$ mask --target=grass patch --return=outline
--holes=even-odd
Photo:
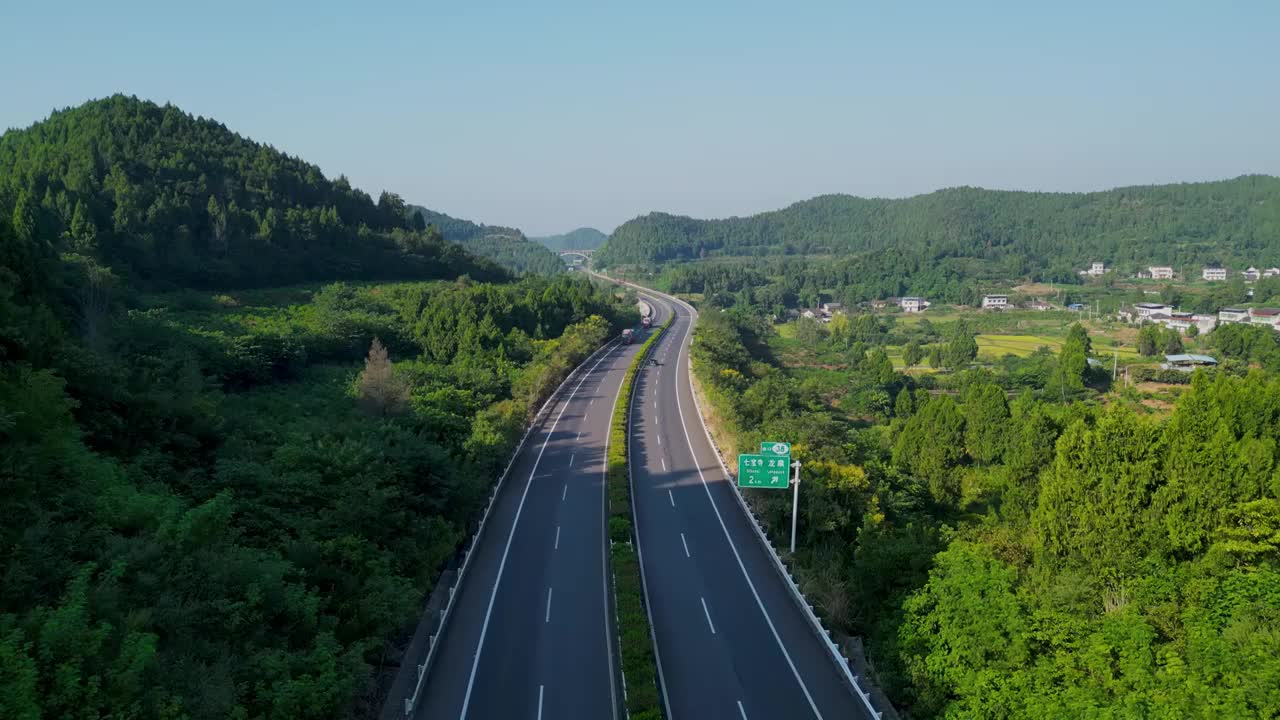
[[[651,631],[644,604],[643,579],[634,545],[630,479],[628,468],[628,421],[635,378],[657,339],[668,329],[675,316],[671,316],[661,327],[653,330],[644,342],[625,373],[611,423],[607,459],[607,480],[610,512],[609,527],[622,672],[626,686],[626,708],[631,720],[657,720],[662,717]]]

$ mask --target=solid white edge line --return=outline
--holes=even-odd
[[[543,414],[555,403],[562,392],[597,354],[609,352],[621,346],[616,337],[595,350],[566,376],[544,402],[535,415],[535,420],[528,425],[495,486],[488,505],[481,519],[479,529],[473,534],[471,544],[465,555],[454,584],[455,591],[466,578],[475,549],[488,524],[489,517],[498,495],[505,486],[508,475],[522,453],[530,435],[543,419]],[[413,694],[405,700],[406,717],[415,710],[426,679],[433,665],[436,651],[442,643],[432,643],[414,686]],[[447,628],[455,598],[461,593],[455,592],[449,595],[438,626],[441,633]]]
[[[819,720],[823,717],[784,644],[743,562],[711,493],[710,486],[697,459],[697,454],[688,431],[680,398],[680,389],[677,382],[676,394],[677,412],[691,455],[709,501],[725,536],[727,542],[778,646],[808,702],[814,714]],[[679,345],[680,349],[685,347],[684,340],[690,338],[687,330]],[[679,373],[679,363],[677,363],[677,378]],[[690,371],[686,364],[686,375]],[[689,389],[692,394],[691,380]]]
[[[521,496],[498,569],[482,626],[464,697],[464,702],[459,718],[465,720],[469,707],[469,703],[491,616],[503,575],[505,566],[523,508],[527,496],[541,459],[549,442],[561,418],[584,381],[589,374],[613,352],[611,350],[604,353],[578,383],[563,404],[551,427],[547,432]]]
[[[701,603],[704,611],[705,616],[712,634],[716,634],[716,630],[710,616],[708,606],[703,596],[700,596]]]

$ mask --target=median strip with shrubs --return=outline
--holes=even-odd
[[[643,580],[633,538],[630,478],[628,467],[628,424],[635,378],[655,342],[670,325],[673,318],[654,330],[642,345],[627,370],[618,395],[625,400],[616,405],[611,424],[607,460],[607,476],[609,499],[609,528],[618,630],[626,708],[630,720],[656,720],[662,717],[656,674],[653,640],[645,606]]]

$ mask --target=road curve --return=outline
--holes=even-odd
[[[674,323],[652,350],[658,365],[648,364],[637,380],[630,439],[636,532],[656,642],[660,677],[668,720],[808,718],[823,720],[868,719],[872,717],[796,602],[736,497],[710,443],[693,400],[688,361],[694,312],[668,296],[646,291],[642,294],[663,314],[675,313]]]
[[[512,718],[618,719],[622,691],[615,663],[616,644],[607,580],[605,456],[609,425],[623,376],[639,346],[617,344],[589,361],[579,375],[564,386],[523,447],[493,507],[457,597],[412,717],[433,720]]]

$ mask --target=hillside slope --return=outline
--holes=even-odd
[[[530,238],[554,251],[569,250],[593,250],[603,245],[608,236],[595,228],[584,227],[562,234]]]
[[[529,239],[518,229],[501,226],[484,225],[457,218],[417,205],[410,205],[407,209],[412,225],[417,223],[415,215],[422,215],[422,226],[435,228],[448,241],[459,245],[472,253],[489,259],[518,273],[531,273],[553,275],[564,271],[564,264],[557,256],[538,243]]]
[[[842,195],[820,196],[780,210],[744,217],[707,221],[655,212],[620,225],[594,259],[597,265],[656,264],[707,257],[815,254],[844,256],[889,251],[914,259],[969,258],[1000,262],[1014,273],[1040,276],[1048,274],[1070,275],[1085,262],[1099,259],[1118,266],[1217,262],[1260,265],[1280,263],[1280,177],[1246,176],[1227,181],[1123,188],[1093,193],[1037,193],[954,188],[905,199],[867,199]]]
[[[437,234],[411,231],[399,196],[384,191],[376,203],[342,177],[329,181],[317,167],[241,136],[213,120],[194,117],[176,108],[118,95],[52,113],[45,121],[0,135],[0,212],[12,218],[18,241],[34,254],[74,254],[107,267],[136,286],[149,289],[180,287],[249,287],[333,279],[440,278],[468,274],[477,279],[504,277],[499,269],[443,242]]]

